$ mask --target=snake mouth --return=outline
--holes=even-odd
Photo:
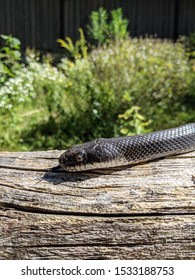
[[[67,158],[69,157],[66,157],[65,153],[61,155],[59,159],[59,163],[62,168],[66,170],[70,170],[71,168],[71,170],[75,168],[75,162],[71,161],[69,161],[71,160]]]

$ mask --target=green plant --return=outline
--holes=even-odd
[[[126,37],[127,37],[128,32],[127,31],[128,24],[128,20],[123,18],[123,13],[121,8],[111,11],[110,16],[104,8],[100,8],[98,11],[94,11],[90,16],[90,22],[87,27],[88,29],[88,33],[91,38],[100,45],[107,43],[111,40],[115,40],[122,39]]]
[[[195,116],[194,108],[195,96],[195,72],[184,47],[182,43],[173,43],[169,41],[148,38],[142,39],[123,38],[119,40],[112,40],[96,48],[85,56],[81,55],[75,56],[73,60],[68,58],[62,58],[59,64],[54,66],[50,57],[41,57],[30,50],[25,55],[25,64],[19,63],[19,67],[14,70],[14,76],[8,78],[0,87],[0,141],[1,149],[23,150],[48,149],[58,148],[63,149],[77,143],[100,137],[110,137],[122,135],[128,135],[180,125],[194,120]]]
[[[20,68],[21,55],[21,51],[20,48],[21,44],[19,40],[17,38],[10,36],[4,35],[0,35],[4,42],[4,46],[0,48],[0,83],[3,83],[8,79],[15,76],[15,71],[19,68]]]
[[[150,129],[157,129],[169,126],[174,126],[179,124],[184,116],[184,112],[190,110],[192,115],[194,115],[192,102],[194,89],[193,82],[193,74],[187,57],[183,45],[179,43],[174,44],[170,41],[153,39],[145,38],[147,39],[128,39],[110,44],[92,52],[91,57],[94,63],[94,71],[93,75],[94,79],[98,81],[96,87],[100,87],[103,94],[112,99],[112,103],[109,110],[118,110],[119,114],[124,112],[133,106],[139,106],[142,110],[142,114],[147,120],[151,120]],[[192,101],[186,103],[187,99]]]
[[[70,37],[66,37],[65,40],[59,39],[57,41],[60,45],[63,49],[64,48],[71,54],[72,58],[76,59],[83,58],[87,58],[87,52],[88,48],[87,46],[87,42],[85,38],[83,30],[80,28],[79,27],[79,32],[80,36],[79,40],[77,40],[74,44]]]
[[[107,30],[109,29],[108,24],[108,14],[106,10],[101,7],[98,11],[93,11],[90,16],[90,23],[87,27],[89,36],[96,41],[101,45],[101,44],[105,43],[108,36],[109,31]]]
[[[146,121],[145,117],[140,113],[141,109],[140,107],[136,106],[132,106],[132,107],[126,110],[123,114],[119,114],[118,119],[118,124],[120,128],[120,133],[124,135],[128,135],[139,134],[144,133],[148,131],[147,128],[149,125],[151,121]]]
[[[30,147],[31,149],[41,147],[45,141],[49,142],[43,135],[38,135],[36,142],[32,131],[34,126],[41,125],[51,119],[55,119],[58,111],[58,105],[61,101],[60,98],[61,90],[64,86],[65,77],[56,67],[52,66],[50,59],[47,57],[40,59],[40,56],[29,50],[26,54],[26,64],[21,64],[20,68],[15,71],[15,76],[8,79],[0,88],[0,120],[1,124],[0,133],[1,135],[0,140],[1,148],[9,146],[12,149],[20,148],[25,149]],[[51,149],[51,141],[48,145]],[[24,117],[26,121],[24,122]]]
[[[123,13],[121,8],[117,8],[119,9],[113,10],[111,12],[111,20],[108,27],[109,27],[109,34],[111,39],[117,39],[115,40],[122,39],[126,38],[128,34],[127,30],[128,26],[128,20],[124,18],[123,17]]]
[[[181,41],[184,43],[186,50],[186,51],[188,54],[190,59],[195,59],[195,30],[193,33],[192,31],[189,35],[189,36],[182,38],[181,37]]]

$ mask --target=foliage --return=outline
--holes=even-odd
[[[18,125],[20,117],[17,112],[18,108],[25,102],[28,95],[32,87],[32,83],[31,74],[27,72],[24,66],[21,62],[21,57],[20,42],[18,39],[11,36],[1,35],[4,43],[0,50],[0,121],[1,125],[0,132],[0,145],[5,146],[12,147],[12,142],[16,147],[15,139],[17,142],[17,138],[20,132],[20,128]]]
[[[119,127],[123,127],[120,129],[120,133],[126,135],[131,135],[135,134],[133,133],[135,130],[137,134],[148,132],[147,127],[150,123],[150,121],[146,121],[145,117],[141,114],[140,115],[141,108],[137,106],[132,106],[132,107],[126,110],[123,114],[119,114],[118,116],[119,120]]]
[[[36,123],[41,120],[48,120],[49,116],[48,112],[51,108],[48,103],[53,102],[55,105],[55,99],[59,89],[59,83],[64,84],[64,76],[56,67],[52,66],[50,59],[46,57],[41,60],[39,55],[35,55],[32,51],[27,51],[26,58],[26,64],[20,63],[18,67],[18,56],[12,56],[11,65],[10,72],[14,73],[14,76],[8,76],[5,82],[0,87],[0,120],[1,124],[0,133],[0,143],[1,147],[9,147],[9,149],[16,149],[20,148],[25,149],[29,149],[29,145],[25,145],[24,141],[28,142],[22,137],[23,131],[27,131]],[[11,54],[11,50],[6,52]],[[40,144],[39,139],[36,143]],[[52,100],[50,97],[50,92],[52,96]],[[33,135],[33,141],[36,142]],[[44,145],[42,141],[40,145]],[[21,54],[20,48],[18,51]],[[31,144],[31,149],[34,147]],[[8,66],[8,60],[6,60]]]
[[[126,38],[128,34],[127,30],[128,24],[128,20],[124,18],[123,17],[123,13],[121,8],[117,8],[119,9],[113,10],[111,12],[111,20],[108,26],[109,30],[109,36],[111,39],[115,39],[117,40],[121,39]]]
[[[178,43],[173,44],[172,42],[147,38],[149,39],[130,39],[119,41],[103,47],[94,51],[91,55],[94,65],[94,72],[93,76],[97,83],[96,87],[100,87],[101,94],[108,96],[106,104],[110,103],[109,112],[113,113],[118,111],[121,114],[133,106],[139,106],[141,109],[141,113],[146,119],[146,121],[153,120],[150,124],[150,129],[157,129],[177,125],[183,121],[188,121],[183,118],[190,108],[194,116],[193,109],[186,100],[192,101],[194,89],[193,82],[193,74],[187,58],[185,54],[185,50],[182,44]],[[117,128],[117,134],[119,133]]]
[[[5,82],[9,77],[13,77],[15,76],[15,72],[19,67],[20,69],[20,65],[19,63],[21,59],[20,45],[21,45],[20,41],[18,39],[11,36],[4,35],[0,35],[4,42],[4,47],[3,45],[0,49],[0,84]]]
[[[75,44],[73,42],[71,38],[70,37],[66,37],[65,40],[59,39],[57,41],[60,45],[63,49],[64,48],[71,54],[72,58],[77,59],[83,58],[87,58],[87,52],[88,48],[87,46],[87,42],[85,38],[85,36],[82,29],[80,28],[79,27],[79,32],[80,36],[79,40],[76,41]]]
[[[190,58],[193,59],[195,59],[195,32],[191,32],[193,33],[189,33],[191,34],[187,37],[182,38],[183,43],[184,42],[186,49],[187,53],[188,53]]]
[[[194,120],[195,116],[194,108],[195,96],[195,72],[184,47],[181,43],[173,43],[169,41],[149,38],[141,39],[126,38],[115,40],[108,39],[107,44],[96,48],[90,53],[83,55],[80,47],[80,54],[74,53],[74,59],[62,58],[59,64],[54,67],[51,56],[40,57],[36,52],[27,51],[25,57],[25,64],[20,62],[21,53],[17,56],[12,55],[11,65],[3,57],[0,63],[6,64],[12,75],[6,74],[6,79],[0,86],[0,141],[1,149],[23,150],[46,149],[58,148],[63,149],[77,143],[90,140],[99,137],[109,137],[147,132],[153,130],[176,126]]]
[[[128,33],[127,30],[128,24],[128,20],[123,18],[123,14],[121,8],[111,11],[110,16],[104,8],[101,8],[97,11],[92,12],[91,16],[90,17],[90,22],[88,26],[88,33],[91,38],[100,45],[102,45],[111,41],[112,40],[116,40],[126,38]]]
[[[194,110],[192,101],[194,100],[193,74],[185,53],[184,47],[179,43],[174,44],[168,41],[163,41],[149,38],[147,39],[127,39],[119,41],[115,41],[105,46],[96,49],[90,53],[87,59],[77,59],[74,63],[67,59],[62,60],[59,66],[66,77],[66,82],[61,101],[58,110],[61,108],[61,114],[59,118],[61,132],[58,139],[62,139],[62,135],[65,142],[68,146],[75,142],[85,141],[99,137],[106,137],[117,136],[123,134],[130,134],[141,133],[152,130],[175,126],[191,120],[194,116]],[[63,104],[62,100],[67,100]],[[68,101],[68,105],[64,104]]]

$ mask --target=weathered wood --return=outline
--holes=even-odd
[[[58,158],[62,151],[50,151],[46,152],[36,152],[16,153],[0,152],[0,259],[195,259],[195,152],[129,167],[76,173],[70,173],[60,170],[48,170],[58,164]]]

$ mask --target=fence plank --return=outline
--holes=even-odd
[[[179,35],[186,35],[195,30],[195,23],[194,19],[195,9],[195,2],[192,0],[181,1],[159,0],[151,0],[147,1],[141,0],[114,0],[110,1],[104,0],[95,0],[91,1],[87,0],[34,0],[0,0],[0,34],[11,34],[19,38],[22,42],[23,48],[32,47],[42,50],[48,51],[61,51],[56,41],[60,37],[70,36],[73,40],[77,39],[79,35],[78,30],[79,27],[85,28],[92,10],[97,10],[101,6],[109,10],[115,9],[119,7],[123,7],[124,15],[129,19],[129,30],[132,36],[149,35],[156,35],[162,38],[170,38],[174,39],[179,37]]]
[[[185,1],[180,1],[179,17],[178,28],[178,33],[181,35],[188,35],[190,32],[195,31],[195,1],[187,0]]]

